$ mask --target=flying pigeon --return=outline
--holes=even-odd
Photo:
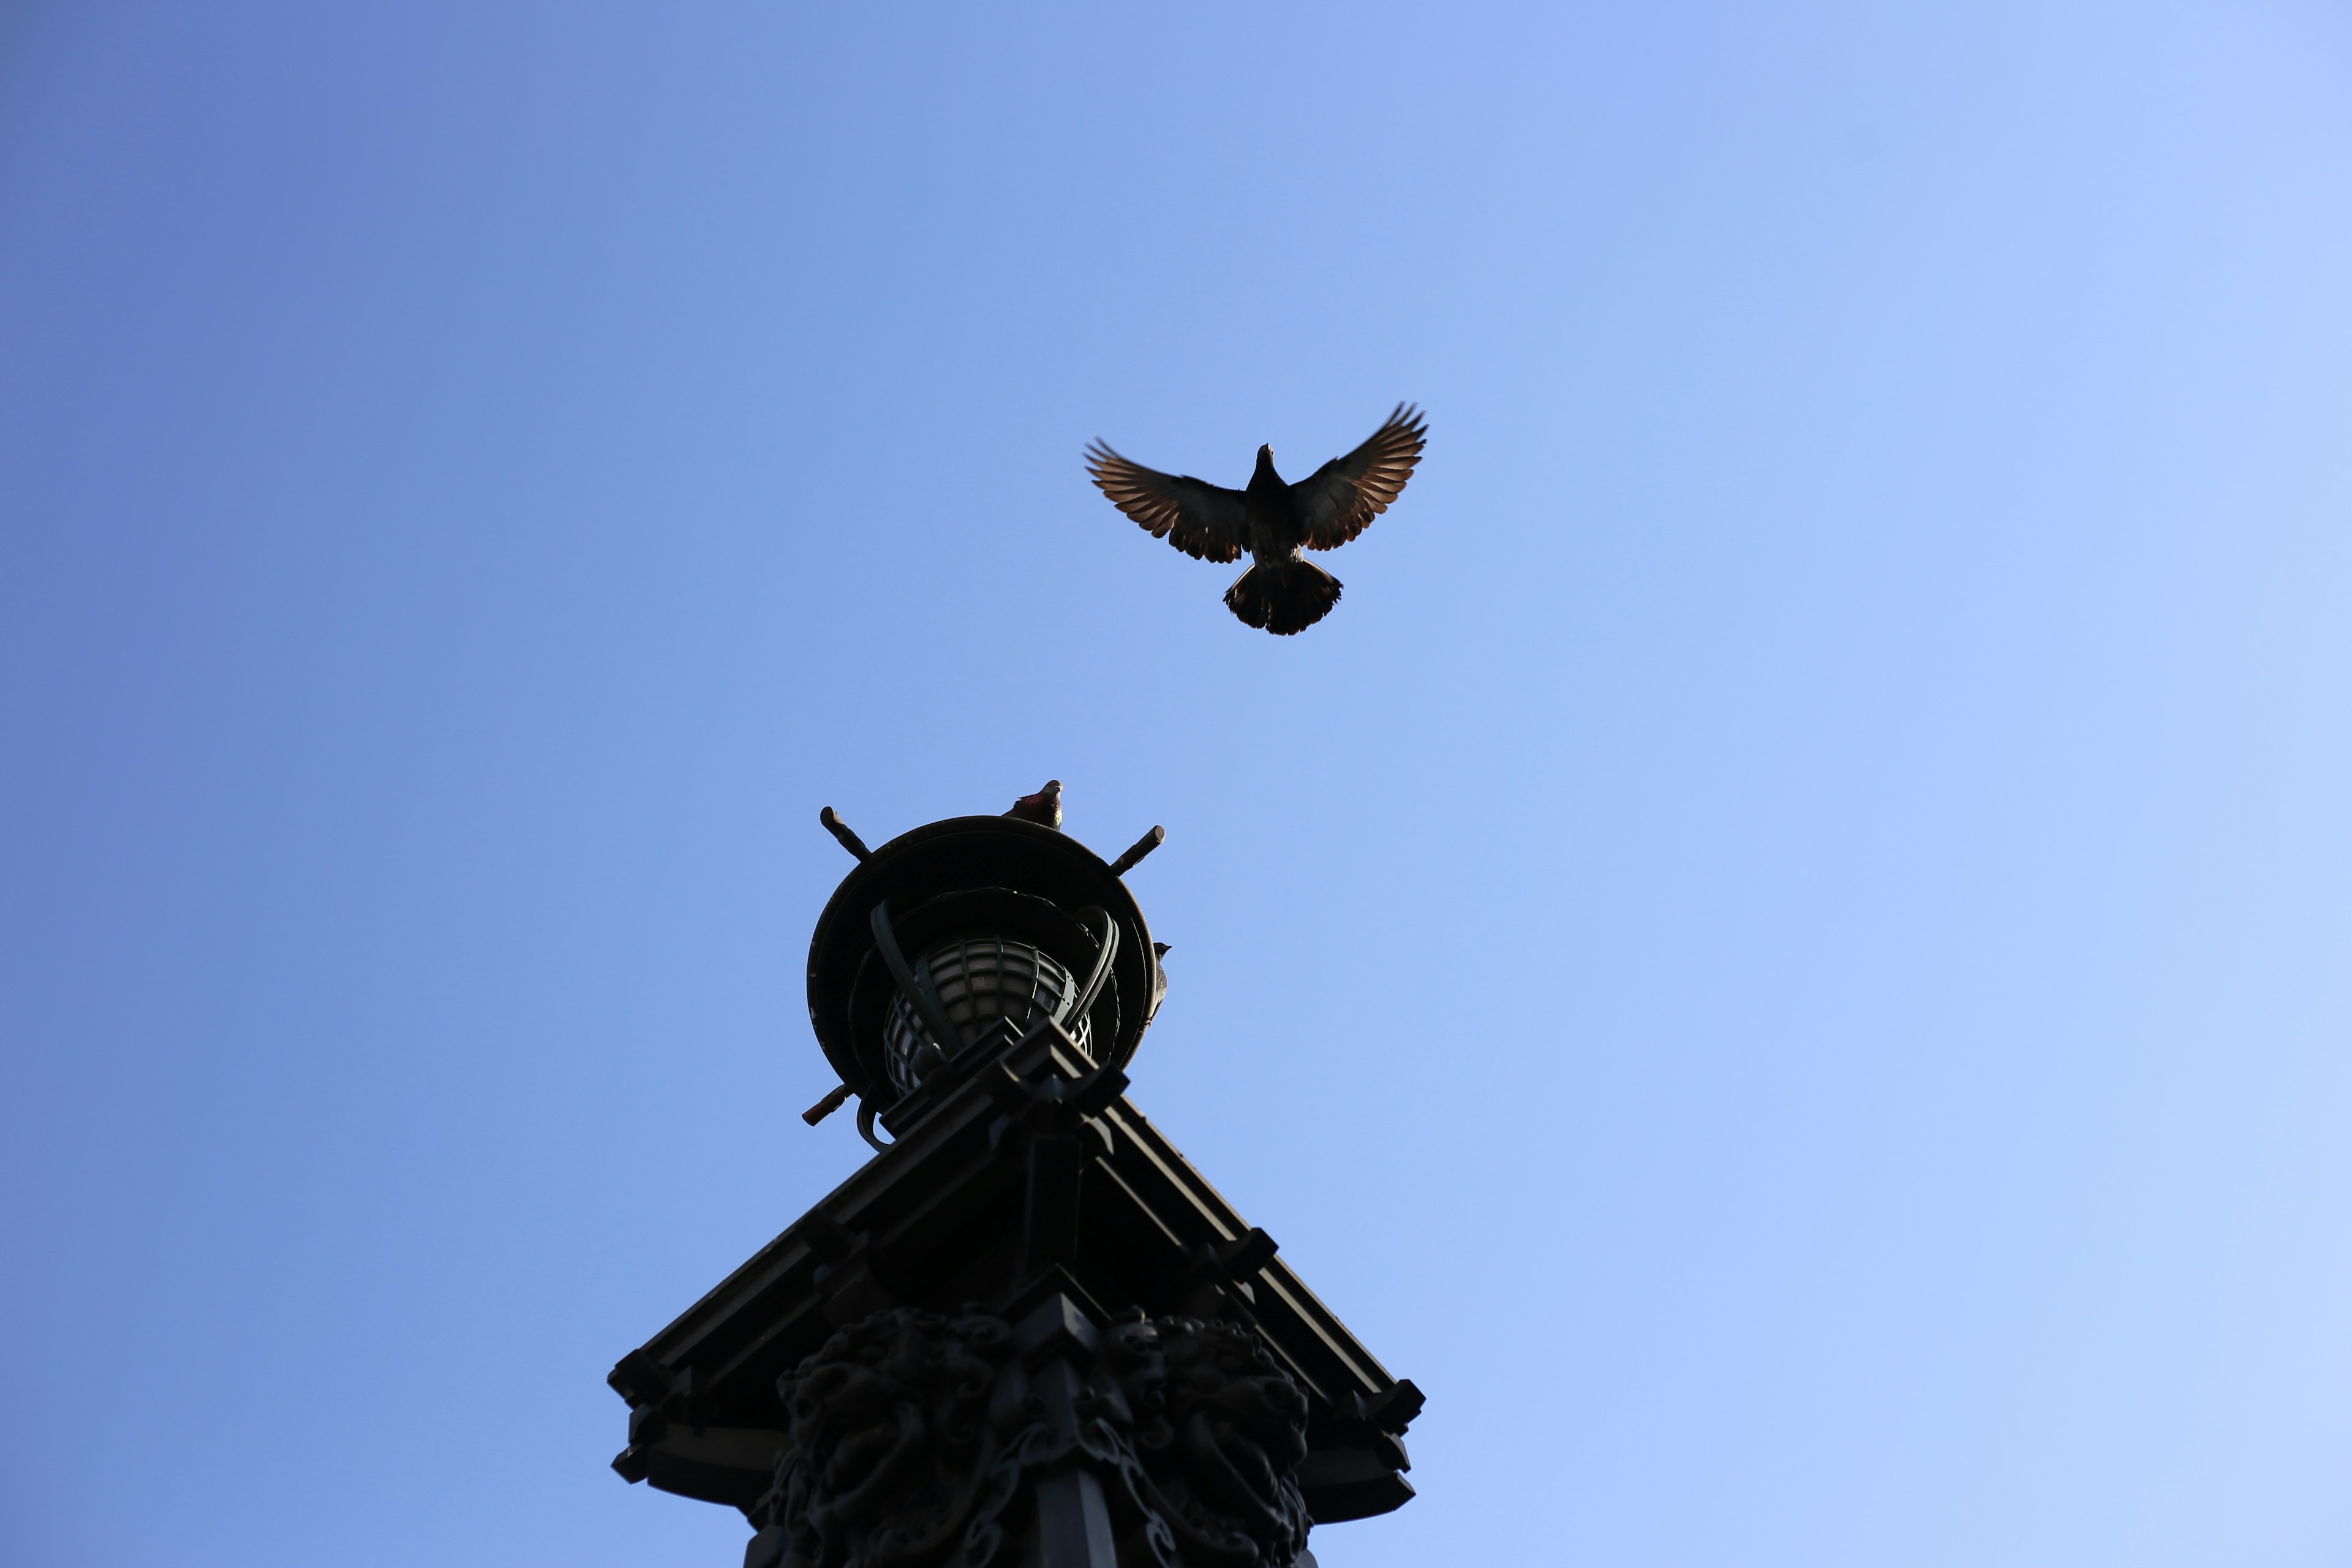
[[[1003,816],[1059,829],[1063,821],[1061,800],[1062,784],[1057,780],[1048,780],[1039,792],[1019,797]]]
[[[1171,476],[1129,461],[1098,439],[1085,451],[1090,476],[1113,504],[1150,532],[1197,559],[1227,563],[1248,552],[1254,563],[1227,590],[1223,601],[1245,625],[1280,636],[1294,635],[1323,618],[1342,595],[1339,581],[1302,557],[1302,550],[1333,550],[1352,540],[1397,499],[1411,476],[1425,443],[1425,419],[1414,406],[1401,403],[1379,429],[1352,453],[1331,460],[1297,484],[1286,483],[1276,471],[1271,446],[1261,446],[1246,489],[1233,490],[1188,476]]]

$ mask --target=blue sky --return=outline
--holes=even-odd
[[[19,5],[0,16],[0,1063],[12,1409],[0,1438],[0,1559],[21,1564],[730,1564],[740,1521],[613,1478],[624,1413],[603,1373],[856,1165],[854,1131],[795,1120],[829,1085],[799,992],[807,932],[846,862],[813,820],[830,803],[871,840],[1064,778],[1072,833],[1109,853],[1161,822],[1170,841],[1131,880],[1171,954],[1171,995],[1133,1069],[1136,1098],[1388,1363],[1428,1391],[1406,1510],[1317,1533],[1325,1568],[1483,1560],[1664,1568],[2339,1564],[2352,1552],[2351,988],[2352,17],[2316,4],[824,9],[787,4],[297,5]],[[1329,563],[1348,597],[1303,637],[1248,633],[1217,602],[1228,576],[1142,536],[1083,481],[1082,442],[1236,485],[1263,441],[1295,476],[1361,438],[1401,397],[1429,408],[1432,445],[1403,501]]]

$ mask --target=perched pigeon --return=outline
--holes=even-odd
[[[1061,802],[1062,784],[1059,780],[1048,780],[1039,792],[1019,797],[1003,816],[1058,829],[1064,821]]]
[[[1288,485],[1276,472],[1271,446],[1261,447],[1246,489],[1232,490],[1187,476],[1171,476],[1129,461],[1097,439],[1086,452],[1090,477],[1117,507],[1151,533],[1197,559],[1227,563],[1248,552],[1255,563],[1227,589],[1225,603],[1244,624],[1278,635],[1293,635],[1321,619],[1340,598],[1341,583],[1301,556],[1302,549],[1332,550],[1352,540],[1397,499],[1412,472],[1425,441],[1425,420],[1412,405],[1401,404],[1380,428],[1351,454],[1328,461],[1305,480]]]
[[[1146,1021],[1147,1026],[1156,1015],[1167,993],[1169,980],[1160,963],[1171,949],[1171,944],[1162,942],[1154,942],[1153,945],[1154,958],[1152,982],[1149,1005],[1146,1010]]]

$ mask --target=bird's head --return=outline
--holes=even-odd
[[[1271,477],[1275,473],[1273,447],[1269,444],[1260,446],[1256,457],[1256,469],[1258,474]]]
[[[1049,800],[1057,797],[1063,787],[1060,780],[1049,779],[1039,793]]]

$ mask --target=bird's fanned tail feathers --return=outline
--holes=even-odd
[[[1296,559],[1276,565],[1254,565],[1238,577],[1224,595],[1224,603],[1244,624],[1280,636],[1295,635],[1323,618],[1341,597],[1342,586],[1339,579],[1306,560]]]

